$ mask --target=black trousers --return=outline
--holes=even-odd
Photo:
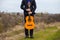
[[[29,30],[25,28],[25,35],[27,38],[30,34],[30,37],[33,37],[33,29],[31,29]]]
[[[28,30],[28,29],[25,28],[25,36],[28,37],[28,36],[33,37],[33,29]],[[26,15],[24,15],[24,20],[26,24],[26,20],[25,19],[27,15],[28,17],[28,14]],[[32,14],[30,15],[34,17],[34,15]]]

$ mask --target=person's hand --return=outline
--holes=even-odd
[[[26,9],[26,11],[32,11],[30,9]]]
[[[31,10],[29,13],[28,11],[28,14],[32,14]]]

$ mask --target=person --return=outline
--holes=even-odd
[[[26,16],[30,15],[29,14],[34,17],[34,16],[36,13],[35,14],[36,6],[36,1],[34,0],[22,0],[20,8],[24,10],[24,19],[26,23],[25,17],[26,19]],[[30,38],[33,38],[33,29],[30,30],[30,32],[28,32],[29,30],[25,28],[25,38],[29,38],[29,34],[30,34]],[[30,8],[28,8],[29,2],[30,4]],[[29,12],[28,13],[28,11],[29,11]]]

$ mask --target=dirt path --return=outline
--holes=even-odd
[[[20,33],[20,34],[15,35],[11,37],[7,37],[3,40],[18,40],[16,39],[20,38],[24,36],[24,33]]]
[[[11,32],[15,32],[16,30],[16,32],[24,29],[24,27],[19,25],[16,25],[12,30],[5,33],[0,34],[0,40],[16,40],[17,38],[23,36],[21,35],[25,35],[23,33],[19,33],[18,35],[18,33],[15,35],[8,37],[8,34],[14,34]]]
[[[24,37],[24,32],[22,32],[18,34],[18,32],[15,36],[12,32],[16,31],[24,30],[24,27],[20,25],[16,25],[12,30],[13,31],[9,31],[7,32],[2,34],[2,36],[0,40],[18,40],[16,39]],[[12,34],[11,33],[13,34],[13,36],[9,36],[8,38],[8,34]]]

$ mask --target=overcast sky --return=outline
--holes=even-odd
[[[37,7],[36,12],[43,12],[56,13],[60,13],[60,0],[36,0]],[[0,0],[0,11],[11,12],[24,12],[20,9],[20,5],[22,0]]]

